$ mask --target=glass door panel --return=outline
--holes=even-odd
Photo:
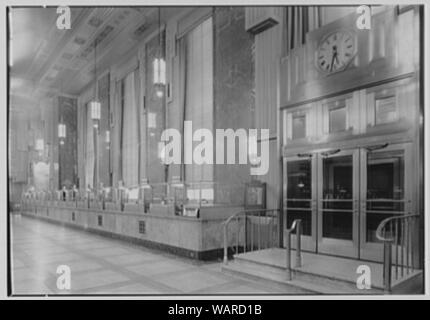
[[[300,157],[292,157],[284,159],[284,212],[286,216],[285,220],[286,222],[285,228],[290,228],[295,219],[301,219],[302,223],[302,245],[303,249],[308,250],[315,251],[315,247],[316,213],[316,204],[314,191],[315,171],[315,160],[311,157],[302,158]],[[295,248],[295,237],[292,237],[292,244]]]
[[[353,257],[358,257],[358,221],[357,200],[358,170],[357,166],[358,162],[358,150],[338,152],[330,155],[319,154],[319,164],[318,217],[319,221],[318,252]]]
[[[302,249],[323,253],[375,261],[382,261],[382,243],[376,239],[376,229],[382,221],[389,217],[413,212],[411,187],[412,156],[410,151],[411,145],[407,143],[376,147],[362,148],[322,153],[311,153],[304,157],[292,157],[284,159],[284,228],[290,227],[295,219],[302,219]],[[295,237],[291,238],[294,247]]]
[[[410,174],[408,173],[410,169],[410,154],[408,145],[400,144],[374,150],[362,148],[361,163],[362,161],[361,189],[361,258],[378,261],[382,260],[381,249],[381,244],[376,237],[376,230],[378,226],[384,219],[398,215],[403,215],[410,211],[411,200],[410,193]]]

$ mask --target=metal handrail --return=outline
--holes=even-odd
[[[229,217],[222,223],[223,231],[224,253],[223,259],[224,265],[228,263],[228,242],[228,227],[230,223],[234,220],[236,221],[237,229],[236,247],[235,252],[238,253],[239,251],[240,242],[239,238],[240,226],[239,222],[241,218],[244,218],[245,234],[243,247],[245,252],[247,251],[247,235],[246,233],[247,219],[251,217],[251,216],[255,216],[259,218],[259,222],[257,232],[258,232],[257,236],[258,240],[257,245],[257,250],[260,250],[262,248],[261,243],[261,218],[263,217],[262,213],[267,213],[271,212],[279,214],[280,210],[278,209],[250,209],[237,212]],[[253,227],[251,230],[251,242],[250,251],[254,250],[253,231]],[[273,228],[273,220],[269,223]],[[272,218],[277,216],[273,215]],[[232,247],[234,248],[234,244]],[[267,215],[264,216],[267,217]]]
[[[297,219],[295,220],[294,220],[290,228],[286,230],[286,264],[287,280],[290,281],[292,280],[291,256],[291,235],[294,230],[296,230],[296,261],[295,268],[297,268],[301,267],[302,263],[301,250],[301,219]]]
[[[395,216],[384,219],[378,226],[376,232],[377,239],[383,242],[384,246],[383,255],[383,277],[384,291],[390,293],[392,288],[393,270],[395,281],[406,275],[410,274],[413,270],[414,252],[412,249],[412,238],[416,230],[415,219],[419,218],[420,214],[405,214],[407,215]],[[394,258],[395,268],[393,269],[393,258],[392,253],[393,245],[395,245],[395,251]]]

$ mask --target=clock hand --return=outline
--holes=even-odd
[[[331,59],[330,73],[333,69],[333,66],[335,57],[336,57],[335,53],[333,53],[332,60]]]
[[[333,70],[334,62],[335,57],[337,61],[337,46],[335,46],[337,45],[333,46],[333,53],[331,65],[330,72]]]

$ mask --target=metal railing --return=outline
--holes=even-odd
[[[415,269],[413,267],[415,256],[413,248],[414,246],[414,237],[417,235],[418,227],[419,214],[409,214],[390,217],[383,220],[379,225],[376,231],[376,236],[378,240],[382,241],[384,245],[383,256],[383,281],[384,289],[387,293],[391,292],[393,280],[398,280],[410,274]]]
[[[251,210],[244,210],[236,213],[229,217],[223,224],[224,258],[223,257],[224,265],[228,263],[229,249],[232,254],[244,253],[268,248],[279,247],[279,209],[253,209]],[[235,237],[228,237],[231,235]]]
[[[287,280],[290,281],[292,280],[291,256],[291,236],[293,231],[296,230],[296,253],[295,268],[300,268],[302,264],[301,249],[301,219],[297,219],[293,221],[293,222],[290,228],[286,230],[286,264]]]

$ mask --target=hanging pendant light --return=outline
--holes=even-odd
[[[159,37],[159,41],[158,56],[154,59],[153,64],[153,81],[155,86],[155,90],[157,97],[161,98],[164,94],[164,87],[166,83],[166,64],[162,54],[162,43],[161,20],[161,6],[158,9],[158,23]]]
[[[40,138],[38,139],[36,139],[35,148],[35,150],[39,152],[43,152],[44,150],[44,140]]]
[[[98,123],[101,117],[101,104],[99,100],[98,101],[98,96],[97,75],[97,59],[96,52],[97,42],[97,38],[94,42],[94,68],[95,72],[94,83],[94,88],[95,93],[94,94],[94,98],[90,103],[91,113],[91,117],[93,121],[93,124],[94,128],[98,128]]]
[[[66,136],[66,125],[61,121],[58,126],[58,136],[60,141],[60,145],[64,145],[64,143]]]
[[[105,135],[106,149],[110,149],[110,131],[108,130],[106,130]]]
[[[37,138],[35,144],[35,149],[37,152],[39,157],[43,157],[44,153],[44,139],[42,138]]]
[[[63,116],[61,114],[61,119],[58,125],[58,136],[60,145],[64,145],[66,137],[66,125],[63,120]],[[63,89],[63,80],[61,77],[60,82],[60,94],[62,93]]]

